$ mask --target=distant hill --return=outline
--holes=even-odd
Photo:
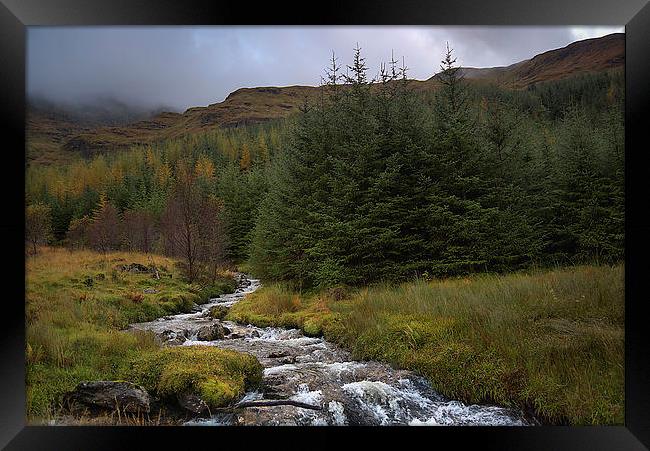
[[[320,89],[310,86],[289,86],[285,87],[269,87],[241,88],[229,94],[224,101],[206,106],[191,108],[182,113],[130,111],[117,103],[100,108],[72,111],[41,103],[29,106],[27,126],[28,161],[38,164],[64,162],[79,155],[88,156],[96,153],[125,149],[131,146],[208,130],[215,127],[232,127],[257,123],[287,116],[297,112],[306,100],[316,100]],[[509,66],[488,68],[462,68],[462,73],[467,80],[478,83],[494,83],[506,88],[522,89],[532,84],[560,79],[585,73],[602,71],[624,66],[625,34],[617,33],[598,38],[575,42],[563,48],[549,51]],[[435,75],[426,81],[410,81],[415,89],[425,91],[434,90],[438,84]]]
[[[113,98],[107,97],[100,97],[81,103],[71,103],[65,104],[55,103],[41,97],[28,98],[27,119],[26,125],[28,141],[28,159],[44,163],[57,162],[75,157],[76,154],[68,152],[62,153],[62,150],[69,149],[70,142],[74,137],[84,133],[95,133],[100,127],[123,127],[134,122],[149,119],[161,113],[162,107],[151,109],[133,105],[128,105]]]
[[[495,82],[506,87],[521,88],[540,82],[556,80],[588,72],[596,72],[624,66],[625,48],[625,35],[621,32],[602,37],[584,40],[572,43],[563,48],[547,51],[531,58],[506,67],[480,68],[462,68],[462,72],[466,79]]]

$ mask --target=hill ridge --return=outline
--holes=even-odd
[[[56,118],[30,108],[28,112],[27,130],[28,142],[28,160],[46,164],[64,152],[89,156],[99,152],[124,149],[132,146],[204,131],[217,127],[233,127],[258,123],[288,116],[297,112],[306,99],[314,98],[320,89],[316,86],[289,85],[276,86],[241,87],[229,93],[223,101],[204,106],[190,107],[183,112],[163,111],[149,118],[118,126],[107,125],[94,127],[76,123],[62,116],[59,122]],[[625,33],[615,33],[597,38],[591,38],[573,42],[564,47],[547,51],[510,65],[487,68],[461,67],[462,73],[468,80],[478,83],[495,83],[507,88],[524,89],[533,84],[560,79],[584,73],[602,71],[624,66]],[[436,89],[438,73],[426,80],[410,80],[415,90],[427,91]]]

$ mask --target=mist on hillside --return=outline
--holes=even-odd
[[[372,78],[381,62],[389,61],[392,52],[401,62],[403,56],[411,78],[425,81],[438,71],[447,43],[453,48],[460,66],[480,68],[511,65],[545,51],[565,46],[574,41],[623,31],[622,27],[411,27],[380,26],[274,27],[29,27],[27,43],[27,89],[30,96],[44,97],[57,103],[94,104],[96,99],[109,98],[132,108],[149,111],[168,105],[179,111],[223,101],[228,94],[243,87],[303,85],[317,86],[334,50],[340,64],[350,61],[355,45],[361,46]]]
[[[30,96],[28,100],[29,110],[33,113],[50,116],[56,119],[62,119],[74,121],[81,125],[94,126],[104,125],[117,126],[148,119],[164,111],[178,112],[178,108],[162,105],[154,107],[136,103],[128,103],[111,96],[101,96],[89,97],[72,101],[59,101],[51,100],[44,96]]]

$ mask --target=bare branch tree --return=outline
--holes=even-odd
[[[25,229],[26,233],[25,237],[27,242],[31,244],[34,255],[37,253],[37,246],[45,244],[51,239],[51,211],[50,207],[44,204],[37,203],[30,205],[26,208],[26,222]]]

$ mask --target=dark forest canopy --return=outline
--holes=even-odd
[[[249,261],[257,274],[265,278],[296,281],[302,286],[327,286],[337,284],[363,284],[380,280],[402,280],[421,275],[446,276],[478,271],[509,271],[535,264],[547,265],[595,262],[609,263],[622,260],[624,249],[624,138],[623,109],[624,77],[619,69],[533,85],[522,91],[462,80],[450,52],[442,63],[441,87],[432,93],[415,92],[408,87],[405,70],[390,62],[371,85],[361,52],[357,51],[344,79],[334,60],[319,100],[305,105],[297,117],[249,127],[221,129],[55,167],[28,167],[26,192],[28,205],[44,205],[51,216],[51,239],[68,245],[116,248],[120,247],[185,256],[186,251],[175,246],[182,225],[172,219],[187,210],[185,231],[196,229],[195,257],[206,265],[214,260]],[[98,238],[98,228],[115,236]],[[99,227],[103,217],[112,227]]]

